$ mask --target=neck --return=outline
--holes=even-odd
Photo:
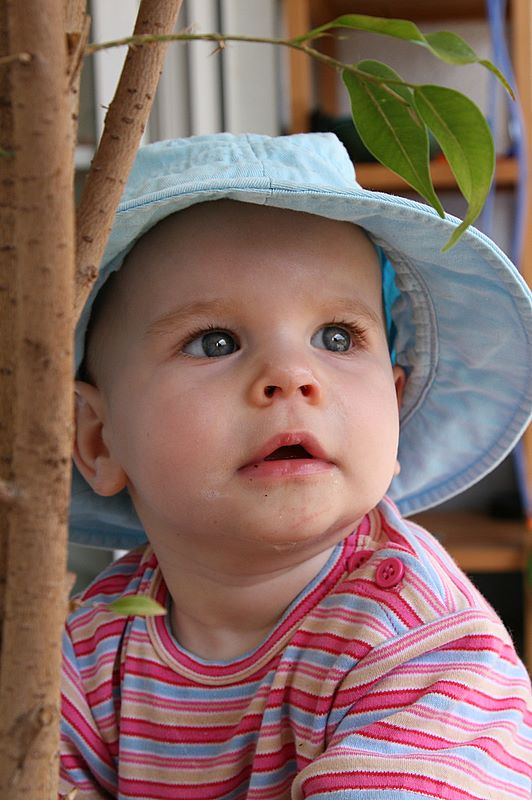
[[[291,603],[324,566],[334,548],[329,548],[300,562],[275,571],[251,575],[247,574],[235,575],[206,569],[200,564],[184,564],[181,559],[158,558],[172,601],[171,622],[174,634],[181,645],[202,659],[219,661],[234,659],[255,648],[270,632]]]

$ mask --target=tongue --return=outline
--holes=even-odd
[[[290,446],[284,446],[277,449],[267,456],[266,456],[264,460],[273,460],[296,459],[308,459],[312,457],[304,447],[300,445],[294,445]]]

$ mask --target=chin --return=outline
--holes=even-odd
[[[265,551],[274,553],[317,552],[334,545],[341,541],[355,529],[359,521],[360,517],[348,515],[339,518],[338,514],[322,513],[316,512],[310,515],[308,511],[299,515],[295,513],[288,512],[277,518],[275,527],[271,524],[272,520],[265,520],[264,526],[257,527],[255,519],[255,540],[258,546]]]

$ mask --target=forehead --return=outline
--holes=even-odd
[[[253,289],[256,295],[270,294],[276,281],[286,282],[292,291],[314,289],[318,283],[321,292],[331,291],[377,295],[379,301],[381,280],[379,264],[375,249],[363,230],[354,225],[304,213],[228,200],[223,200],[197,205],[168,217],[148,232],[134,247],[120,271],[120,282],[130,295],[147,301],[166,287],[185,295],[210,289],[212,293],[237,289]]]

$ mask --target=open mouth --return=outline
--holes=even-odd
[[[335,467],[334,463],[316,438],[307,432],[287,432],[276,435],[266,442],[239,470],[249,481],[260,480],[284,480],[303,479],[323,473],[328,473]]]
[[[265,461],[287,460],[302,459],[312,459],[315,457],[307,451],[304,446],[298,444],[296,445],[292,445],[282,446],[278,448],[264,458]]]

